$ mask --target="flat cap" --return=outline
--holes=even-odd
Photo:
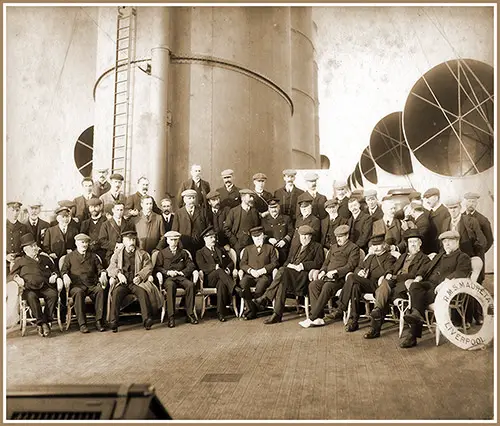
[[[216,235],[216,232],[213,226],[209,226],[203,230],[200,235],[202,238],[214,235]]]
[[[195,190],[191,189],[185,189],[181,194],[182,197],[189,196],[196,196],[197,194],[197,192]]]
[[[377,197],[377,191],[373,189],[369,189],[364,192],[364,196],[365,198],[372,197]]]
[[[326,208],[338,206],[338,201],[335,197],[334,199],[329,199],[325,202],[324,207]]]
[[[258,236],[262,234],[263,234],[264,230],[265,229],[261,226],[257,226],[250,229],[249,232],[251,236]]]
[[[412,238],[418,238],[422,240],[422,236],[419,230],[415,228],[411,229],[407,229],[403,234],[403,238],[407,240],[407,239]]]
[[[297,172],[296,170],[292,169],[286,169],[282,171],[283,175],[294,176],[296,176]]]
[[[409,201],[416,200],[421,200],[421,193],[417,191],[412,191],[408,196]]]
[[[267,176],[263,173],[257,173],[253,175],[252,180],[258,180],[262,181],[267,180]]]
[[[234,171],[231,169],[226,169],[221,172],[221,177],[232,176],[234,175]]]
[[[298,228],[299,235],[307,235],[314,234],[315,231],[314,230],[311,226],[307,225],[303,225]]]
[[[240,195],[248,194],[249,195],[255,195],[255,191],[252,190],[247,188],[243,188],[245,189],[240,189],[239,191]]]
[[[105,204],[103,210],[105,214],[107,213],[112,214],[112,210],[115,204],[107,203],[109,204]]]
[[[218,191],[214,190],[210,191],[207,195],[207,199],[211,199],[215,198],[220,197],[220,193]]]
[[[376,234],[378,235],[374,235],[370,238],[369,243],[372,245],[376,245],[381,244],[384,242],[385,238],[385,234]]]
[[[275,197],[272,198],[267,201],[267,203],[269,207],[276,206],[280,204],[279,201],[281,201],[277,198],[273,198]]]
[[[315,181],[319,179],[319,177],[317,173],[311,172],[309,172],[304,175],[304,180],[307,181]]]
[[[410,204],[411,208],[413,208],[415,210],[419,210],[419,211],[424,209],[422,201],[418,200],[412,200]]]
[[[438,188],[430,188],[426,190],[423,195],[423,198],[428,198],[435,195],[440,196],[440,192]]]
[[[70,208],[66,206],[60,206],[55,210],[55,214],[58,215],[66,216],[69,215],[70,211]]]
[[[167,232],[163,235],[167,238],[180,238],[181,236],[181,234],[179,232],[170,230],[172,231],[169,231]]]
[[[131,237],[129,238],[137,237],[137,232],[133,230],[128,230],[121,233],[122,238],[123,237]]]
[[[103,202],[102,201],[100,198],[96,198],[94,197],[88,200],[88,204],[89,206],[93,206],[102,205]]]
[[[75,241],[90,241],[90,237],[87,235],[83,233],[79,233],[74,237]]]
[[[351,197],[357,198],[359,200],[363,200],[364,198],[364,191],[360,189],[356,189],[351,192]]]
[[[113,180],[124,181],[124,177],[120,174],[118,173],[114,173],[110,176],[110,180]]]
[[[479,199],[480,197],[481,196],[477,193],[473,192],[468,192],[464,194],[464,199]]]
[[[334,184],[334,188],[337,189],[338,189],[342,188],[347,187],[347,182],[344,180],[336,180]]]
[[[66,207],[71,208],[76,206],[75,202],[71,200],[60,200],[62,201],[58,201],[58,205],[62,207]]]
[[[462,205],[461,204],[461,199],[458,197],[450,197],[443,203],[447,208],[451,208],[454,207]]]
[[[458,231],[446,231],[442,233],[441,233],[438,238],[441,240],[446,239],[460,239],[460,235]]]
[[[7,204],[8,207],[15,207],[20,208],[22,204],[21,202],[17,201],[8,201]]]
[[[334,231],[334,235],[337,236],[344,235],[348,234],[350,229],[348,225],[341,225],[337,227],[336,227]]]
[[[300,205],[305,203],[309,204],[313,202],[313,199],[311,195],[306,191],[297,198],[297,203]]]
[[[32,233],[29,233],[22,235],[20,239],[20,246],[23,247],[36,243],[36,242]]]

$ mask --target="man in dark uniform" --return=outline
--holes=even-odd
[[[40,213],[42,204],[39,202],[32,202],[27,204],[28,216],[27,221],[26,219],[25,224],[30,232],[34,235],[38,245],[41,246],[46,229],[50,227],[49,223],[39,218]]]
[[[99,239],[100,232],[102,225],[107,221],[106,217],[102,213],[103,207],[102,200],[98,198],[92,198],[89,202],[89,208],[90,218],[82,222],[80,232],[90,237],[89,248],[90,251],[98,255],[103,263],[103,267],[108,265],[104,264],[106,257],[106,250],[100,246]]]
[[[327,256],[319,272],[317,280],[312,281],[309,285],[309,293],[311,301],[311,312],[309,317],[299,323],[302,327],[307,328],[313,325],[325,325],[323,318],[324,314],[324,308],[328,302],[345,284],[345,277],[349,272],[353,272],[359,264],[360,256],[360,250],[358,246],[349,240],[349,227],[346,225],[340,225],[334,231],[336,242],[332,244]]]
[[[64,285],[69,289],[69,294],[73,299],[78,323],[80,328],[80,332],[85,333],[89,332],[86,322],[85,297],[88,296],[93,300],[95,308],[96,328],[100,332],[105,331],[102,323],[104,307],[104,289],[107,284],[107,277],[102,265],[96,255],[89,250],[90,237],[85,234],[81,233],[75,236],[76,249],[65,257],[61,270]]]
[[[291,240],[294,232],[292,221],[289,216],[281,214],[281,207],[277,198],[271,198],[268,202],[268,207],[269,215],[268,215],[262,219],[262,224],[264,231],[269,243],[278,250],[279,258],[279,264],[282,265],[287,258]]]
[[[346,277],[346,281],[339,298],[338,304],[338,308],[332,313],[334,320],[342,319],[343,311],[347,311],[350,300],[351,303],[351,314],[345,328],[347,332],[352,332],[359,329],[358,318],[359,320],[359,308],[362,293],[374,293],[377,288],[379,278],[385,275],[386,271],[390,269],[395,262],[395,258],[391,255],[385,242],[385,234],[372,236],[370,240],[370,251],[363,261],[361,265],[356,268],[353,273],[349,273]]]
[[[137,180],[138,191],[128,197],[125,206],[125,217],[137,217],[142,208],[141,205],[141,199],[148,195],[149,181],[146,177],[142,176]],[[153,197],[153,212],[161,215],[161,212]]]
[[[164,197],[160,202],[160,206],[162,213],[163,214],[161,214],[164,225],[165,232],[169,232],[172,228],[174,215],[173,210],[172,201],[171,197]]]
[[[304,225],[299,228],[300,240],[300,245],[291,250],[288,258],[283,267],[280,268],[273,281],[277,286],[271,285],[269,289],[265,292],[263,296],[255,300],[257,307],[270,300],[276,295],[274,311],[271,317],[264,321],[264,324],[271,324],[281,322],[287,293],[292,292],[297,296],[302,296],[306,293],[309,280],[308,277],[310,270],[320,268],[324,260],[324,253],[323,248],[320,243],[311,240],[315,231],[309,225]],[[269,290],[272,286],[276,290]]]
[[[325,195],[321,194],[317,191],[317,183],[319,176],[315,173],[310,172],[304,175],[304,179],[307,186],[307,190],[300,196],[299,195],[298,200],[302,199],[307,193],[311,199],[312,207],[312,214],[320,220],[326,217],[327,215],[324,205],[327,199]],[[296,211],[296,217],[299,217],[299,206],[297,206]],[[295,224],[295,225],[297,229],[297,224]]]
[[[378,202],[377,195],[377,190],[370,189],[366,191],[365,190],[364,195],[367,206],[366,212],[372,217],[372,221],[374,222],[383,218],[383,213],[381,208]]]
[[[7,215],[6,238],[6,250],[7,270],[13,264],[14,260],[22,254],[21,237],[29,232],[30,232],[29,228],[18,220],[21,207],[21,203],[17,201],[9,201],[7,204]]]
[[[233,183],[233,179],[234,171],[230,169],[227,169],[221,172],[221,176],[223,180],[224,186],[217,189],[217,191],[220,195],[221,199],[221,208],[227,207],[232,208],[239,206],[241,201],[240,196],[240,188],[236,187]]]
[[[191,167],[191,179],[187,180],[182,183],[177,196],[179,209],[184,206],[184,202],[182,194],[185,190],[190,189],[196,191],[196,205],[200,207],[204,212],[207,207],[207,195],[210,191],[210,184],[206,181],[201,178],[201,166],[194,163]]]
[[[300,234],[298,230],[301,226],[306,225],[310,226],[314,231],[312,238],[314,242],[319,242],[321,239],[321,220],[313,214],[313,209],[312,204],[313,200],[310,194],[307,191],[298,197],[298,202],[299,212],[295,224],[295,229],[290,248],[291,251],[300,246]]]
[[[459,247],[460,234],[456,231],[447,231],[439,235],[439,239],[442,243],[445,252],[438,253],[430,263],[427,271],[420,281],[417,277],[410,286],[409,291],[412,310],[404,316],[405,322],[410,325],[410,329],[405,329],[400,339],[400,347],[405,348],[416,346],[418,337],[421,337],[422,326],[424,321],[425,310],[429,304],[433,303],[435,297],[442,285],[449,280],[456,278],[465,278],[469,276],[471,272],[471,264],[470,257],[461,251]]]
[[[385,241],[390,247],[391,251],[405,252],[405,242],[403,236],[404,229],[401,220],[395,217],[396,207],[394,200],[391,196],[388,196],[383,198],[382,204],[383,218],[373,223],[372,232],[374,235],[385,234]]]
[[[375,292],[375,307],[370,314],[370,328],[363,338],[370,339],[380,337],[380,331],[385,317],[389,310],[389,302],[399,298],[408,299],[407,287],[418,276],[422,278],[427,271],[430,264],[430,260],[428,256],[421,251],[422,239],[418,229],[408,229],[404,234],[407,250],[399,257],[391,268],[387,270],[385,276],[379,280],[379,285]]]
[[[252,178],[254,186],[254,193],[255,191],[254,200],[254,207],[258,210],[261,217],[264,217],[268,215],[268,201],[272,198],[272,194],[264,189],[267,177],[264,173],[255,173]]]
[[[108,168],[98,168],[100,169],[96,169],[97,175],[97,179],[94,183],[93,192],[97,197],[99,197],[104,194],[110,190],[111,186],[107,179],[107,177],[109,170]]]
[[[88,201],[93,198],[98,198],[93,192],[93,182],[90,177],[86,177],[81,181],[82,191],[82,196],[77,197],[73,200],[75,207],[74,217],[79,224],[90,217],[88,206]]]
[[[284,187],[277,189],[274,194],[274,197],[278,199],[281,207],[282,214],[290,217],[294,225],[296,217],[297,209],[297,199],[304,191],[294,185],[295,177],[297,173],[296,170],[287,169],[283,171],[283,178],[285,182]]]
[[[264,243],[265,238],[263,226],[259,226],[249,230],[254,243],[244,248],[241,259],[240,268],[244,273],[239,285],[242,290],[242,297],[244,298],[247,309],[243,316],[244,319],[249,320],[257,318],[257,307],[252,301],[252,296],[250,290],[251,287],[255,287],[254,297],[259,298],[269,286],[272,280],[272,273],[274,269],[278,267],[278,257],[274,248],[269,244]]]
[[[219,321],[225,322],[226,311],[226,307],[230,302],[231,296],[234,290],[235,282],[231,277],[231,273],[235,266],[228,253],[222,247],[217,244],[217,232],[211,225],[202,232],[201,237],[204,237],[205,246],[196,252],[196,263],[205,276],[204,286],[217,289],[217,314]]]
[[[335,230],[341,225],[345,225],[348,223],[348,219],[339,215],[338,212],[338,200],[334,198],[326,201],[325,204],[325,208],[328,214],[328,216],[321,221],[321,243],[325,249],[329,249],[331,245],[336,243],[337,240],[335,234]]]
[[[137,233],[139,248],[151,254],[154,249],[155,249],[165,233],[163,220],[162,220],[161,216],[153,212],[153,199],[149,196],[144,196],[141,201],[141,211],[135,219],[135,229]]]
[[[76,248],[74,237],[78,234],[78,230],[74,226],[69,226],[71,219],[70,210],[66,207],[60,207],[55,211],[58,224],[47,229],[44,236],[43,249],[49,256],[53,258],[57,266],[57,263],[62,256],[68,254]]]
[[[353,242],[366,252],[367,248],[368,242],[372,234],[372,218],[366,213],[361,210],[359,201],[355,198],[349,198],[348,202],[348,206],[351,216],[348,220],[348,224],[350,229],[350,240]]]
[[[341,181],[335,181],[334,188],[335,192],[335,196],[338,200],[339,204],[338,214],[343,217],[347,219],[351,218],[351,213],[348,207],[348,203],[350,196],[349,189],[345,181],[339,180]]]
[[[190,279],[195,268],[195,266],[186,249],[181,249],[178,245],[181,234],[176,231],[170,231],[165,234],[167,247],[159,251],[155,267],[155,270],[163,275],[164,281],[163,285],[167,295],[167,305],[168,327],[171,328],[175,327],[175,307],[176,291],[177,287],[182,287],[185,291],[185,303],[187,316],[186,321],[192,324],[198,324],[198,321],[193,314],[195,291],[195,285]]]
[[[99,197],[102,201],[103,205],[110,204],[114,204],[119,201],[125,204],[127,199],[122,191],[123,181],[124,183],[124,178],[121,174],[115,173],[110,176],[110,186],[111,186],[110,190],[106,192]]]
[[[257,210],[253,207],[254,203],[254,191],[247,189],[240,189],[241,204],[240,205],[231,209],[228,213],[224,225],[224,232],[230,243],[230,246],[235,249],[238,259],[242,249],[253,242],[249,233],[250,229],[260,225],[261,219]]]
[[[207,195],[207,199],[209,205],[207,209],[207,224],[213,226],[216,233],[217,241],[219,245],[229,247],[229,240],[226,236],[224,232],[224,224],[227,215],[230,209],[229,206],[221,207],[221,202],[220,195],[218,191],[210,191]]]
[[[113,332],[117,332],[119,315],[122,302],[126,295],[133,294],[139,301],[144,328],[149,331],[153,323],[151,316],[152,308],[148,293],[139,285],[147,280],[153,271],[153,266],[149,254],[143,250],[136,248],[136,239],[137,235],[135,231],[130,230],[122,233],[121,236],[123,242],[112,255],[109,266],[107,270],[109,277],[114,279],[115,283],[110,289],[111,304],[110,309],[110,327]]]
[[[57,202],[59,207],[67,208],[69,212],[70,216],[70,220],[68,226],[75,229],[78,234],[80,229],[81,224],[79,223],[77,218],[75,218],[76,206],[74,201],[72,200],[61,200]],[[50,224],[50,226],[54,226],[58,224],[57,220],[53,220]]]
[[[425,210],[421,200],[414,199],[408,205],[406,217],[402,221],[403,230],[406,224],[407,229],[417,229],[421,237],[422,243],[421,249],[423,253],[430,254],[432,249],[429,236],[430,228],[429,214]]]
[[[436,188],[430,188],[423,194],[424,204],[428,205],[429,223],[429,250],[436,253],[440,251],[440,245],[438,240],[438,236],[442,231],[444,222],[450,215],[448,210],[440,201],[440,191]]]
[[[58,290],[56,290],[57,270],[53,262],[45,256],[39,256],[39,248],[32,234],[28,233],[20,237],[20,246],[24,254],[23,256],[17,258],[14,263],[11,272],[13,279],[21,285],[22,291],[22,297],[27,303],[36,319],[37,328],[40,336],[45,337],[50,336],[50,329],[49,324],[52,322],[58,297]],[[43,311],[38,298],[43,297],[45,303],[45,307]],[[61,282],[58,287],[63,287]]]

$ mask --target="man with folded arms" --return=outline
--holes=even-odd
[[[101,332],[105,331],[103,324],[104,298],[104,288],[106,287],[107,279],[105,270],[96,255],[89,250],[90,237],[85,234],[81,233],[75,236],[76,249],[66,256],[61,269],[61,273],[65,286],[69,288],[69,294],[73,299],[80,332],[85,333],[89,333],[86,321],[85,299],[87,295],[93,300],[95,308],[96,329]]]
[[[196,263],[204,275],[204,287],[217,288],[217,314],[219,321],[225,322],[226,311],[226,307],[229,303],[234,289],[235,283],[231,275],[235,266],[229,255],[222,247],[217,244],[217,233],[213,227],[209,226],[202,232],[201,236],[204,240],[205,246],[196,252]]]
[[[323,264],[319,272],[317,280],[313,281],[309,284],[309,292],[311,303],[311,312],[309,318],[299,323],[302,327],[307,328],[313,325],[324,325],[323,314],[324,308],[332,297],[342,288],[345,283],[345,276],[359,265],[360,254],[360,250],[358,246],[349,240],[349,227],[346,225],[340,225],[335,230],[336,243],[333,243]]]
[[[417,276],[420,280],[426,272],[430,264],[430,258],[421,251],[422,243],[422,238],[418,229],[409,229],[403,233],[407,248],[406,252],[401,255],[387,272],[375,292],[375,307],[370,314],[370,328],[363,338],[370,339],[380,337],[380,331],[385,317],[389,310],[389,303],[398,298],[408,299],[407,289]]]
[[[460,234],[456,231],[447,231],[439,235],[439,239],[442,243],[444,251],[437,254],[430,263],[427,271],[422,278],[417,277],[410,286],[409,291],[412,310],[404,316],[405,322],[410,325],[410,329],[405,329],[400,339],[400,347],[405,348],[416,346],[418,337],[421,337],[422,327],[424,320],[425,309],[433,302],[442,285],[452,279],[469,277],[472,268],[470,257],[459,249],[459,245]]]
[[[251,287],[255,287],[254,298],[262,296],[272,281],[272,271],[279,266],[278,257],[274,248],[269,244],[264,243],[265,236],[263,226],[251,228],[250,232],[253,242],[243,250],[240,264],[240,268],[245,273],[239,284],[243,291],[241,296],[244,298],[247,309],[243,315],[243,319],[249,320],[257,318],[257,307],[252,301],[252,296],[250,290]]]

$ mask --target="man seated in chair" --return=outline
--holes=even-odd
[[[458,231],[446,231],[439,235],[439,239],[442,243],[444,251],[437,254],[430,263],[427,272],[422,278],[418,277],[410,284],[409,291],[412,310],[404,316],[405,323],[409,324],[410,328],[405,330],[400,340],[400,347],[405,348],[416,346],[417,342],[417,338],[421,337],[422,327],[424,320],[425,310],[429,304],[433,303],[435,296],[443,284],[452,279],[469,277],[472,269],[470,257],[460,250],[460,235]]]
[[[187,316],[186,321],[192,324],[198,324],[198,321],[193,314],[195,291],[195,285],[190,279],[195,269],[195,266],[187,250],[179,248],[179,241],[181,234],[176,231],[170,231],[165,234],[167,247],[159,251],[155,266],[155,270],[163,275],[164,281],[163,285],[167,295],[167,305],[168,327],[171,328],[175,327],[175,309],[176,291],[177,287],[182,287],[185,291],[185,304]]]
[[[363,338],[370,339],[380,337],[380,331],[385,317],[388,313],[389,309],[389,303],[397,298],[408,299],[407,288],[416,277],[421,279],[429,267],[430,261],[429,257],[421,251],[422,243],[422,237],[418,229],[409,229],[404,232],[404,237],[406,241],[407,250],[399,257],[391,268],[387,270],[385,276],[381,279],[378,287],[375,291],[375,307],[370,314],[370,328]]]
[[[251,287],[255,287],[254,298],[262,296],[272,281],[272,272],[279,264],[275,248],[271,245],[264,242],[265,238],[263,226],[258,226],[249,230],[254,244],[248,246],[243,250],[240,264],[240,268],[244,273],[239,285],[242,290],[242,296],[245,301],[247,310],[243,314],[243,319],[250,320],[257,318],[257,306],[252,302]]]
[[[300,237],[300,244],[290,251],[288,258],[283,267],[280,268],[270,287],[266,291],[264,295],[254,301],[258,307],[269,302],[275,297],[275,302],[274,311],[271,317],[264,322],[264,324],[271,324],[281,322],[285,304],[286,296],[288,292],[293,293],[297,296],[303,296],[307,290],[309,271],[313,269],[319,269],[323,263],[324,259],[324,250],[320,243],[312,240],[315,230],[311,227],[307,225],[301,225],[298,230]]]
[[[388,245],[384,242],[385,234],[371,236],[369,243],[369,251],[362,264],[355,269],[353,273],[349,273],[346,277],[346,282],[342,290],[338,304],[338,308],[332,313],[334,320],[340,320],[343,316],[343,311],[347,311],[349,304],[349,300],[351,303],[351,313],[345,328],[347,332],[353,332],[359,329],[359,310],[362,293],[373,293],[377,288],[379,278],[383,276],[392,266],[396,260],[390,253]]]
[[[16,259],[11,270],[10,274],[22,289],[22,299],[26,301],[35,319],[39,336],[46,337],[50,335],[50,328],[49,324],[52,322],[58,298],[58,292],[56,288],[56,281],[58,276],[56,266],[47,256],[39,255],[40,250],[32,234],[28,233],[23,235],[20,240],[20,245],[24,255]],[[45,307],[43,311],[39,300],[42,296],[45,302]]]
[[[309,293],[311,301],[311,312],[309,317],[299,323],[302,327],[307,328],[313,325],[324,325],[323,315],[324,309],[330,299],[342,288],[345,283],[345,276],[359,265],[360,255],[360,250],[358,246],[349,240],[349,227],[346,225],[340,225],[335,230],[336,243],[333,243],[318,274],[318,279],[313,281],[309,285]]]
[[[210,226],[202,232],[201,236],[204,240],[206,246],[196,252],[196,263],[205,276],[205,287],[217,288],[217,316],[220,322],[225,322],[226,311],[226,307],[229,303],[234,289],[235,283],[231,275],[232,271],[235,266],[226,250],[217,244],[217,233],[214,227]]]
[[[153,322],[151,316],[152,307],[146,290],[140,287],[141,283],[147,280],[153,271],[152,263],[148,253],[136,247],[137,232],[133,231],[126,231],[121,234],[123,243],[119,245],[111,257],[110,263],[107,269],[109,277],[114,279],[116,283],[110,292],[111,301],[110,312],[110,327],[113,332],[118,332],[118,322],[122,300],[129,294],[133,294],[139,301],[144,328],[150,330]]]
[[[75,236],[76,250],[65,256],[61,271],[64,285],[69,288],[69,294],[73,299],[79,327],[81,333],[90,333],[86,323],[85,297],[88,296],[93,300],[95,308],[96,329],[101,332],[105,331],[103,324],[104,298],[104,289],[107,283],[107,277],[104,269],[96,254],[89,250],[90,238],[88,235],[81,233]]]

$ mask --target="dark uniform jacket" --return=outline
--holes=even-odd
[[[29,228],[24,224],[18,221],[13,224],[7,219],[6,234],[6,254],[14,253],[20,256],[22,252],[20,239],[22,235],[30,232]]]
[[[295,230],[293,235],[291,244],[290,249],[291,250],[295,248],[300,245],[300,239],[298,231],[299,226],[308,225],[315,231],[312,238],[312,241],[319,242],[321,238],[321,223],[319,219],[313,214],[309,215],[305,220],[302,215],[298,214],[295,226]]]
[[[462,215],[458,225],[458,231],[460,235],[460,250],[465,253],[470,257],[477,256],[483,258],[485,252],[484,250],[487,244],[486,238],[482,232],[479,224],[476,219],[470,216]],[[444,220],[441,232],[444,232],[450,230],[451,224],[451,217],[449,217]]]
[[[272,194],[265,190],[260,194],[255,193],[254,200],[254,207],[260,212],[258,213],[263,213],[268,211],[268,206],[267,202],[272,198]]]
[[[429,217],[429,212],[425,211],[416,219],[410,216],[407,221],[408,227],[414,229],[418,229],[419,232],[422,238],[422,245],[421,249],[423,253],[427,254],[431,253],[434,245],[432,241],[430,236],[431,228]]]
[[[178,247],[174,256],[169,247],[167,247],[159,251],[155,267],[155,271],[162,273],[166,277],[167,271],[172,270],[183,272],[185,278],[189,279],[194,271],[195,269],[195,265],[187,251]]]
[[[78,233],[78,230],[74,227],[68,225],[67,230],[64,236],[58,224],[48,228],[45,233],[44,237],[43,246],[43,250],[48,254],[55,253],[58,259],[62,256],[67,254],[67,250],[75,250],[76,246],[74,238]]]
[[[356,219],[352,216],[348,219],[348,224],[350,228],[349,235],[350,240],[360,247],[366,252],[367,245],[370,238],[372,234],[372,218],[366,213],[361,210]]]
[[[229,192],[225,186],[217,189],[217,191],[220,195],[220,202],[221,200],[220,208],[226,207],[233,208],[239,206],[241,202],[239,191],[241,189],[233,185]]]
[[[192,217],[186,209],[186,206],[176,211],[173,222],[172,230],[181,233],[181,237],[180,239],[182,246],[190,251],[194,255],[197,249],[201,248],[203,242],[200,236],[203,230],[207,227],[207,223],[205,213],[199,206],[196,206]]]
[[[275,249],[270,244],[264,243],[259,254],[257,251],[257,247],[253,244],[246,247],[242,252],[240,267],[247,274],[249,269],[257,269],[265,268],[267,274],[271,274],[273,270],[278,267],[278,257]]]
[[[162,213],[161,216],[161,217],[163,221],[165,233],[171,230],[172,230],[173,221],[174,219],[175,213],[171,213],[168,219],[168,221]]]
[[[75,204],[73,216],[77,218],[80,224],[82,222],[90,217],[90,215],[88,207],[88,201],[84,196],[80,196],[78,197],[77,197],[73,200]],[[90,198],[98,198],[96,195],[92,194]]]
[[[11,272],[9,273],[13,276],[18,275],[25,280],[25,289],[30,290],[38,290],[42,289],[44,285],[49,285],[49,279],[52,273],[57,271],[54,263],[48,256],[40,254],[37,261],[27,256],[22,256],[16,259]]]
[[[377,206],[377,207],[372,214],[367,206],[366,211],[366,213],[370,215],[372,217],[372,221],[374,222],[383,218],[383,212],[380,206]]]
[[[296,247],[290,249],[289,255],[284,265],[286,267],[289,263],[293,264],[298,265],[302,263],[305,272],[307,272],[313,269],[320,269],[324,261],[324,252],[323,248],[320,243],[311,240],[311,242],[306,246],[302,252],[300,252],[302,246],[300,244]]]
[[[89,249],[99,256],[101,258],[101,262],[105,260],[106,250],[101,247],[100,244],[99,237],[101,228],[107,220],[105,216],[101,214],[98,220],[94,224],[94,219],[90,218],[82,222],[80,232],[85,234],[90,237]]]
[[[94,181],[93,189],[93,193],[98,197],[99,197],[109,191],[110,191],[111,187],[110,183],[107,181],[103,184],[105,185],[101,185],[99,181]]]
[[[386,224],[383,219],[381,219],[373,223],[372,231],[372,235],[380,235],[385,234],[385,242],[390,245],[396,245],[401,253],[406,249],[406,244],[403,238],[403,232],[400,220],[394,217],[390,225]]]
[[[392,279],[398,282],[403,282],[408,279],[412,279],[418,276],[424,277],[425,274],[429,268],[431,262],[428,256],[421,251],[420,251],[414,255],[408,268],[408,273],[397,273],[403,268],[405,260],[408,255],[408,252],[403,253],[395,262],[393,266],[385,272],[393,275]]]
[[[429,217],[429,248],[432,248],[431,252],[438,252],[441,246],[438,237],[442,232],[443,226],[445,219],[450,218],[450,214],[448,210],[444,205],[440,205],[438,209],[434,211],[432,210],[427,210]]]
[[[217,236],[218,243],[223,246],[229,244],[229,240],[226,236],[224,232],[224,223],[226,219],[228,213],[230,209],[228,206],[218,209],[217,213],[214,213],[212,208],[209,206],[206,211],[207,222],[207,226],[211,224],[213,226]]]
[[[32,226],[29,217],[25,223],[24,223],[28,229],[28,232],[31,232],[35,239],[38,245],[41,246],[43,241],[44,234],[46,229],[50,227],[49,223],[39,218],[38,218],[35,226]]]
[[[339,215],[332,221],[329,215],[327,217],[321,220],[321,244],[326,248],[330,248],[331,244],[336,244],[336,239],[334,234],[334,230],[339,226],[348,224],[348,219]]]
[[[369,271],[369,272],[366,278],[372,282],[376,283],[381,276],[385,276],[388,270],[392,267],[395,262],[395,258],[391,254],[391,253],[387,251],[382,254],[378,256],[373,254],[369,255],[365,258],[360,266],[355,269],[354,273],[357,274],[362,269]]]
[[[76,286],[84,288],[95,286],[98,282],[99,277],[104,268],[94,252],[88,251],[83,255],[76,250],[65,256],[61,271],[61,275],[67,274],[70,277],[72,286]]]
[[[315,196],[312,201],[312,215],[316,216],[320,220],[328,216],[326,211],[324,205],[327,200],[326,196],[317,192]],[[298,204],[296,207],[296,218],[300,218],[300,207]],[[308,192],[307,190],[303,193]],[[310,193],[308,194],[312,197]]]
[[[280,207],[282,215],[288,215],[294,223],[297,216],[297,200],[300,195],[304,193],[304,191],[294,185],[291,192],[287,191],[285,186],[276,190],[274,194],[275,198],[279,199]]]
[[[141,211],[142,209],[141,203],[142,195],[140,192],[136,192],[128,197],[126,202],[124,208],[126,212],[129,210],[136,210]],[[156,214],[161,214],[161,210],[158,207],[153,197],[153,212],[158,213]]]
[[[490,249],[493,244],[494,240],[491,224],[489,220],[485,216],[475,210],[472,214],[463,213],[464,216],[468,216],[476,219],[480,226],[481,230],[485,237],[486,241],[486,245],[484,248],[484,254]]]
[[[349,209],[348,208],[348,201],[349,197],[345,196],[342,200],[339,200],[339,203],[338,214],[343,217],[347,219],[349,219],[352,215]]]
[[[135,228],[137,233],[138,245],[142,250],[144,250],[150,254],[157,246],[159,242],[165,234],[164,223],[160,215],[153,212],[147,217],[141,212],[137,217],[135,224]]]
[[[472,270],[470,257],[459,249],[449,254],[441,252],[436,255],[430,263],[427,272],[423,277],[425,281],[429,281],[436,286],[446,279],[462,278],[466,278],[470,276]]]
[[[201,179],[199,182],[199,188],[195,183],[193,179],[189,179],[181,184],[178,194],[178,208],[182,208],[184,205],[183,197],[181,195],[184,190],[189,189],[194,189],[197,193],[197,197],[196,201],[197,205],[203,207],[204,210],[207,205],[207,200],[206,196],[210,191],[210,184],[206,181]]]
[[[339,278],[344,278],[348,272],[353,272],[360,262],[360,248],[350,240],[347,240],[342,247],[335,243],[331,246],[320,270],[321,271],[325,272],[337,270]]]
[[[196,262],[199,268],[206,276],[211,273],[215,271],[215,266],[218,264],[220,268],[224,270],[228,268],[231,272],[235,266],[228,253],[221,246],[215,245],[213,252],[205,246],[196,252]]]
[[[224,225],[224,231],[226,236],[229,240],[232,247],[242,246],[243,247],[249,244],[251,240],[251,238],[248,232],[251,228],[259,226],[261,221],[258,211],[253,207],[250,208],[248,212],[249,217],[248,226],[242,228],[240,225],[243,208],[240,205],[233,208],[228,212]]]
[[[135,254],[135,266],[134,270],[135,272],[135,276],[139,276],[142,281],[146,281],[153,272],[153,267],[150,256],[147,252],[136,247]],[[121,247],[115,251],[111,257],[109,265],[107,269],[108,276],[116,278],[119,272],[123,273],[123,269],[124,255],[125,248]]]
[[[109,260],[111,256],[115,249],[116,243],[122,242],[121,234],[125,231],[134,230],[134,226],[127,220],[123,218],[122,219],[120,227],[117,223],[114,218],[110,218],[110,219],[103,223],[101,227],[99,237],[99,241],[100,247],[106,251],[106,258]]]
[[[289,216],[284,215],[280,213],[276,218],[272,218],[270,214],[263,218],[261,224],[264,229],[264,233],[268,238],[275,238],[277,241],[284,240],[288,245],[291,241],[294,232],[294,228],[291,220]]]

